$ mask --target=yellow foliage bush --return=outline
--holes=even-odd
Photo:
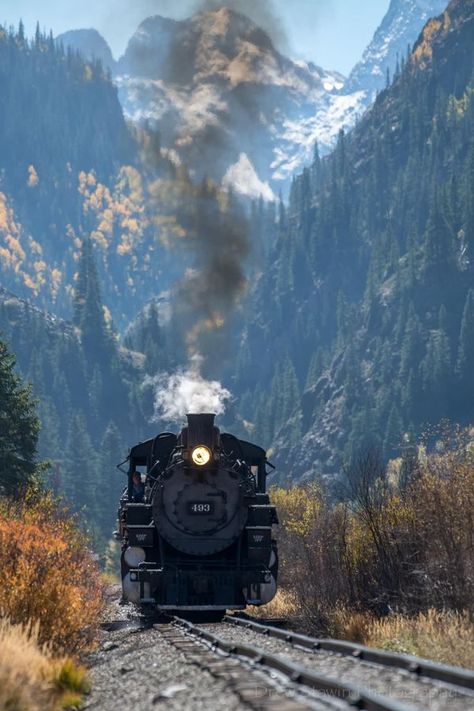
[[[48,644],[55,653],[80,653],[89,649],[94,641],[103,604],[103,583],[98,569],[87,546],[87,541],[66,510],[61,510],[50,494],[39,496],[30,493],[22,503],[2,502],[0,508],[0,618],[9,619],[13,625],[27,623],[37,626],[39,644]]]
[[[303,487],[295,487],[291,489],[274,488],[271,492],[272,503],[276,505],[279,515],[281,523],[287,533],[302,536],[307,536],[312,528],[315,520],[318,516],[320,512],[322,504],[322,499],[319,487],[314,484]]]

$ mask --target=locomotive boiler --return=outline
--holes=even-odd
[[[276,541],[272,534],[272,526],[278,523],[277,513],[266,492],[267,462],[266,453],[261,447],[220,431],[215,425],[213,414],[189,414],[187,424],[178,435],[166,432],[133,447],[129,453],[128,486],[121,499],[119,511],[119,537],[122,544],[121,567],[123,598],[142,606],[151,606],[165,610],[208,611],[218,617],[228,609],[241,609],[248,605],[264,605],[274,597],[277,587],[278,557]]]

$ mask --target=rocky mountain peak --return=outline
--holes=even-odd
[[[293,62],[276,51],[268,34],[247,17],[225,7],[211,11],[201,11],[190,18],[179,22],[167,20],[158,16],[146,19],[131,39],[118,67],[118,74],[164,81],[180,85],[199,84],[210,81],[223,80],[234,86],[244,83],[282,84],[300,90],[307,91],[321,86],[321,76],[324,72],[317,67],[310,68],[303,63]]]
[[[113,57],[112,52],[107,42],[97,30],[91,28],[89,29],[79,29],[66,32],[57,37],[56,41],[79,52],[85,57],[89,59],[96,59],[100,60],[105,68],[109,69],[113,72],[115,68],[115,61]]]
[[[385,87],[387,70],[392,74],[398,58],[406,57],[408,48],[412,46],[417,39],[422,28],[429,18],[439,15],[445,8],[447,4],[447,0],[391,0],[388,10],[369,45],[365,51],[361,60],[353,69],[345,88],[346,91],[365,90],[369,104],[375,96],[376,92]]]

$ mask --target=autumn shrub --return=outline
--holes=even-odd
[[[416,581],[416,588],[421,590],[421,596],[430,606],[461,611],[467,609],[474,618],[474,452],[468,447],[433,456],[428,459],[419,477],[412,485],[411,497],[416,527],[414,538],[414,552],[416,551],[416,565],[412,565],[413,577]]]
[[[0,618],[7,619],[14,625],[26,623],[37,627],[37,640],[40,645],[48,644],[53,653],[76,655],[85,652],[93,645],[103,604],[103,585],[98,568],[88,547],[88,540],[68,512],[56,503],[51,494],[41,495],[31,492],[19,503],[4,500],[0,505]]]
[[[457,619],[474,619],[474,450],[471,437],[464,433],[454,445],[429,456],[420,457],[408,475],[398,477],[384,467],[376,453],[367,451],[346,473],[345,497],[342,503],[329,503],[319,487],[312,485],[271,491],[272,501],[277,505],[280,518],[279,545],[281,556],[280,584],[284,590],[278,599],[278,609],[281,615],[308,631],[362,641],[376,637],[373,625],[379,619],[392,619],[398,615],[404,620],[420,620],[421,629],[428,629],[425,617],[431,609],[447,615],[445,630]]]

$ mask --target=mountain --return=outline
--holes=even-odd
[[[219,180],[238,171],[243,162],[253,170],[264,185],[263,192],[270,196],[269,186],[287,178],[301,162],[310,158],[317,128],[325,133],[324,140],[329,144],[338,129],[327,122],[327,113],[340,111],[339,91],[345,79],[335,72],[328,72],[314,65],[294,62],[277,52],[267,34],[246,17],[226,8],[211,12],[202,12],[180,22],[154,17],[145,20],[131,39],[124,56],[118,62],[116,78],[121,101],[127,116],[137,122],[148,120],[157,123],[164,146],[176,153],[199,177],[208,174]],[[357,96],[347,101],[357,111]]]
[[[396,67],[407,54],[407,48],[411,48],[416,40],[421,29],[429,18],[439,15],[446,8],[447,0],[390,0],[389,8],[380,25],[377,29],[371,42],[364,52],[362,59],[355,65],[344,88],[344,92],[364,91],[368,106],[375,99],[376,93],[385,87],[387,79],[387,70],[392,76]]]
[[[112,68],[126,117],[138,124],[149,122],[160,131],[163,147],[174,161],[183,161],[197,178],[209,175],[245,195],[272,199],[280,190],[287,191],[291,176],[311,160],[316,140],[322,153],[327,153],[333,146],[339,130],[351,128],[372,102],[376,91],[384,86],[386,68],[395,71],[397,58],[405,57],[408,44],[414,41],[428,16],[438,14],[446,0],[392,0],[389,10],[362,60],[355,68],[348,82],[337,72],[327,71],[311,63],[293,61],[277,51],[266,33],[246,17],[226,8],[199,13],[181,22],[157,16],[146,19],[131,38],[124,56],[114,65],[110,64],[110,50],[94,31],[61,35],[58,40],[79,50],[87,57],[108,55],[103,63]]]
[[[90,60],[98,60],[102,63],[103,67],[113,72],[115,68],[115,62],[110,48],[107,42],[97,30],[93,29],[79,29],[65,32],[58,37],[57,41],[63,45],[79,52],[86,58]]]
[[[306,479],[340,473],[344,461],[366,447],[376,446],[387,459],[399,455],[402,436],[425,435],[428,444],[436,439],[436,425],[446,419],[459,424],[472,422],[474,344],[474,0],[453,0],[443,14],[429,21],[391,87],[379,94],[373,106],[350,135],[340,134],[335,152],[322,160],[318,157],[293,183],[288,210],[282,204],[275,236],[276,244],[248,307],[249,317],[240,344],[232,391],[240,400],[240,419],[258,440],[272,444],[273,458],[283,478]]]
[[[224,8],[211,12],[202,12],[180,22],[157,16],[146,19],[131,38],[125,53],[115,67],[115,78],[125,115],[138,125],[148,122],[159,130],[163,146],[174,159],[185,163],[197,179],[207,175],[219,181],[223,180],[245,195],[273,199],[280,186],[284,186],[297,168],[311,159],[315,141],[318,137],[323,148],[331,145],[341,126],[351,126],[361,109],[358,91],[350,96],[339,96],[345,80],[339,73],[325,70],[311,63],[295,62],[279,53],[274,47],[268,35],[250,20],[237,12]],[[74,43],[86,56],[90,56],[91,36],[87,41]],[[58,36],[58,40],[67,45],[69,34]]]

